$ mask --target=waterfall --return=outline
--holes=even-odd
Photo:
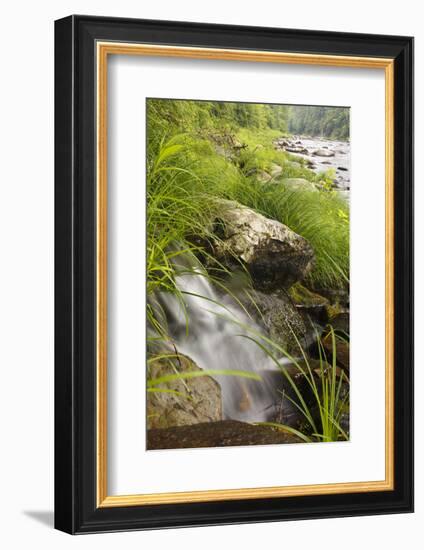
[[[222,370],[227,369],[245,371],[260,375],[262,380],[255,380],[234,376],[221,375],[214,377],[221,386],[224,418],[243,421],[269,421],[276,417],[277,408],[281,398],[276,381],[282,380],[283,376],[274,362],[251,338],[255,334],[264,334],[261,328],[230,295],[218,292],[199,264],[177,276],[177,284],[183,296],[184,304],[172,293],[160,293],[159,299],[161,306],[167,317],[170,334],[178,351],[190,357],[200,367],[205,370]],[[186,321],[188,317],[188,333]],[[283,359],[281,363],[289,361]]]

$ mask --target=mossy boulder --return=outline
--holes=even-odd
[[[300,283],[297,283],[289,289],[289,294],[295,304],[301,306],[309,307],[313,307],[324,306],[329,304],[329,300],[317,293],[309,289],[305,286]]]
[[[312,291],[300,283],[297,283],[291,287],[288,292],[295,306],[302,315],[306,315],[321,324],[327,323],[329,319],[329,314],[328,310],[330,304],[328,299]]]
[[[222,407],[221,388],[217,381],[209,376],[202,376],[190,378],[178,378],[153,386],[154,392],[147,392],[147,428],[166,428],[172,426],[181,426],[222,420]],[[175,352],[160,355],[149,363],[149,379],[155,379],[171,375],[193,373],[199,373],[203,370],[188,357]]]

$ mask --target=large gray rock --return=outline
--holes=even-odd
[[[222,206],[219,218],[215,220],[215,232],[218,238],[212,243],[212,252],[215,258],[231,269],[243,266],[247,269],[252,278],[253,286],[258,289],[279,289],[284,287],[288,288],[295,282],[304,278],[309,272],[312,267],[314,259],[313,249],[307,241],[280,222],[269,219],[251,209],[232,201],[221,201]]]
[[[164,391],[147,392],[147,421],[148,429],[157,428],[166,428],[172,426],[181,426],[222,420],[222,408],[221,389],[218,383],[208,375],[199,377],[172,380],[154,387]],[[157,378],[178,373],[201,372],[201,369],[188,357],[178,353],[178,357],[165,358],[160,356],[149,364],[149,378]],[[167,352],[171,355],[176,352]]]

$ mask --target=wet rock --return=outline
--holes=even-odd
[[[292,153],[301,154],[308,154],[308,150],[305,147],[296,145],[294,146],[287,146],[285,147],[285,151]]]
[[[221,389],[218,383],[212,378],[208,376],[201,376],[196,378],[176,379],[153,387],[166,391],[147,392],[147,421],[148,429],[196,424],[202,422],[209,422],[222,420],[222,410]],[[180,373],[201,372],[202,370],[188,357],[174,351],[166,353],[171,357],[161,357],[149,363],[149,379]]]
[[[336,337],[335,345],[336,357],[336,364],[341,368],[347,372],[349,372],[350,354],[350,350],[349,343],[343,341]],[[325,350],[328,355],[328,360],[332,361],[334,352],[332,339],[331,334],[327,334],[321,339],[322,343]]]
[[[298,396],[292,385],[292,382],[302,397],[316,424],[320,425],[320,415],[318,403],[311,386],[312,377],[319,394],[320,394],[323,379],[332,378],[332,366],[324,360],[320,361],[316,359],[309,358],[307,363],[305,360],[300,360],[295,364],[282,365],[280,371],[269,371],[264,374],[277,390],[273,421],[284,424],[301,431],[311,433],[311,426],[307,426],[305,422],[305,416],[293,402],[300,405]],[[336,366],[336,378],[338,381],[343,374],[342,369]],[[342,384],[347,384],[346,379]]]
[[[213,422],[181,427],[173,427],[165,429],[149,429],[147,433],[147,450],[164,449],[196,448],[215,447],[240,446],[296,443],[303,442],[297,436],[271,427],[255,425],[231,420]]]
[[[300,313],[309,317],[318,323],[322,325],[328,322],[328,312],[329,300],[326,298],[310,290],[301,284],[297,283],[289,289],[289,294],[295,306]]]
[[[348,288],[333,289],[327,288],[322,288],[316,287],[313,291],[327,298],[333,306],[336,306],[338,310],[333,312],[331,316],[333,317],[337,314],[341,312],[340,307],[344,310],[349,309],[349,301],[350,297]]]
[[[285,291],[266,292],[256,291],[250,292],[250,298],[240,298],[244,306],[252,317],[255,317],[270,339],[290,354],[299,355],[301,352],[299,345],[305,346],[306,342],[308,328],[302,316]]]
[[[282,148],[290,145],[290,142],[283,138],[279,138],[273,142],[275,148],[280,149]]]
[[[324,157],[331,157],[335,156],[335,154],[334,152],[327,149],[322,148],[320,149],[314,150],[312,154],[315,156]]]
[[[331,325],[336,332],[341,333],[348,335],[350,331],[349,326],[349,311],[343,311],[334,316],[330,321]]]
[[[295,282],[304,278],[312,268],[314,260],[314,253],[310,244],[303,238],[278,221],[269,219],[256,212],[233,201],[221,201],[222,209],[219,218],[215,219],[214,229],[215,233],[219,238],[212,243],[212,253],[214,257],[231,269],[244,266],[251,275],[254,287],[258,289],[278,289],[291,286]]]

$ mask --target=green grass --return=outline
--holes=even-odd
[[[240,322],[236,318],[217,314],[222,318],[237,325],[242,331],[238,336],[245,338],[253,342],[268,356],[275,366],[287,380],[293,391],[294,397],[290,397],[285,393],[281,393],[282,399],[288,399],[303,417],[302,428],[296,429],[290,426],[276,422],[258,422],[257,424],[267,425],[295,435],[305,442],[326,442],[348,440],[349,436],[341,426],[341,416],[349,410],[349,392],[350,382],[345,372],[337,367],[337,339],[347,341],[334,333],[333,327],[329,326],[329,335],[331,339],[331,361],[325,351],[318,333],[316,335],[319,358],[319,369],[313,368],[311,361],[296,335],[292,330],[292,334],[297,344],[298,352],[295,356],[289,353],[278,344],[252,327]],[[311,399],[307,399],[300,391],[293,377],[287,369],[283,358],[287,358],[306,382]]]
[[[306,239],[313,247],[316,259],[314,268],[309,277],[309,282],[316,287],[324,287],[337,288],[346,286],[349,275],[349,220],[347,207],[345,201],[335,193],[319,192],[313,192],[301,189],[286,188],[282,185],[269,184],[263,186],[262,192],[254,197],[244,199],[246,204],[256,209],[268,217],[278,220]]]
[[[278,130],[269,128],[267,129],[261,129],[241,128],[237,131],[236,135],[240,142],[247,145],[252,149],[259,145],[266,147],[272,147],[273,141],[278,138],[283,136],[282,132]]]
[[[307,168],[299,158],[273,148],[273,139],[282,136],[282,131],[266,128],[234,128],[229,118],[221,129],[217,120],[212,120],[210,107],[203,103],[200,110],[192,103],[179,102],[174,109],[168,109],[161,101],[151,103],[148,108],[147,189],[147,265],[148,323],[152,330],[148,338],[152,348],[152,361],[163,353],[163,342],[171,342],[165,314],[156,298],[158,292],[170,292],[177,298],[186,317],[186,331],[190,330],[189,316],[185,309],[184,295],[177,285],[176,276],[183,272],[196,273],[195,261],[187,262],[187,258],[206,257],[212,269],[202,275],[231,295],[224,282],[228,270],[207,254],[203,244],[217,237],[212,234],[214,219],[219,215],[220,207],[219,198],[234,200],[255,210],[269,218],[278,220],[309,241],[315,251],[316,261],[308,281],[311,286],[333,288],[346,287],[349,280],[349,207],[335,192],[328,191],[333,174],[329,172],[317,174]],[[339,423],[342,401],[340,380],[336,376],[335,364],[325,371],[325,354],[321,348],[323,368],[318,385],[306,358],[305,367],[298,363],[308,381],[320,411],[320,420],[318,426],[302,396],[294,390],[297,404],[312,429],[308,434],[302,434],[303,440],[333,440],[344,438]],[[301,178],[324,185],[322,191],[313,191],[286,186],[283,182],[284,178]],[[252,334],[252,339],[277,361],[284,351],[261,335]],[[270,171],[276,163],[283,171],[269,183],[261,183],[254,174],[259,170]],[[231,135],[247,146],[237,152],[231,148]],[[150,379],[149,392],[162,391],[161,384]],[[174,370],[175,374],[169,376],[184,380],[184,375]],[[244,376],[231,370],[230,376]],[[219,143],[225,143],[224,155]],[[224,137],[220,142],[220,131]],[[289,427],[279,426],[287,431]]]
[[[331,442],[350,439],[348,435],[341,426],[341,417],[349,407],[349,380],[345,372],[337,367],[336,350],[336,336],[334,331],[330,326],[330,334],[332,345],[332,361],[327,361],[327,356],[319,338],[317,338],[319,353],[319,367],[318,372],[312,369],[311,363],[296,336],[292,334],[297,341],[300,353],[299,358],[295,358],[275,343],[260,335],[256,335],[252,337],[273,361],[288,381],[294,393],[294,399],[286,394],[282,394],[282,398],[288,399],[303,416],[305,428],[298,430],[290,426],[275,422],[261,423],[296,435],[305,442]],[[287,357],[301,375],[305,379],[312,397],[312,405],[307,403],[304,395],[302,395],[294,380],[279,358],[282,355]]]
[[[349,276],[349,212],[347,203],[335,192],[294,189],[274,181],[268,184],[260,184],[254,176],[247,176],[235,164],[216,152],[214,147],[209,141],[196,139],[183,135],[177,135],[167,142],[162,142],[156,151],[149,151],[148,180],[147,184],[148,202],[148,291],[159,287],[163,290],[175,291],[174,268],[170,260],[189,251],[196,252],[191,235],[211,239],[211,222],[218,211],[217,199],[224,198],[236,201],[258,211],[267,217],[280,221],[307,240],[313,247],[316,257],[315,266],[308,280],[313,286],[335,288],[345,286]],[[258,164],[274,161],[274,152],[284,158],[284,153],[259,149],[256,154]],[[176,242],[180,248],[176,251],[172,249]]]
[[[258,425],[265,425],[295,435],[304,442],[332,442],[349,439],[349,435],[341,425],[341,416],[349,410],[349,379],[343,370],[337,367],[337,337],[331,326],[329,332],[331,347],[330,360],[317,333],[319,360],[319,369],[312,365],[310,359],[293,331],[299,352],[296,357],[288,352],[272,340],[250,326],[238,321],[236,316],[216,313],[216,315],[237,326],[242,330],[238,336],[254,342],[272,361],[291,386],[294,397],[290,397],[286,392],[281,392],[281,398],[289,400],[302,416],[303,421],[298,429],[278,422],[257,422]],[[188,379],[200,377],[221,375],[252,379],[261,382],[261,376],[255,373],[238,370],[224,369],[181,372],[174,366],[173,359],[178,358],[178,354],[168,354],[154,355],[148,360],[148,364],[164,359],[170,363],[174,373],[163,375],[158,377],[148,376],[147,393],[161,392],[172,393],[183,399],[190,399],[190,393],[179,392],[162,386],[178,380],[184,382]],[[307,398],[301,393],[293,375],[289,373],[282,358],[288,358],[290,363],[305,380],[311,397]]]

